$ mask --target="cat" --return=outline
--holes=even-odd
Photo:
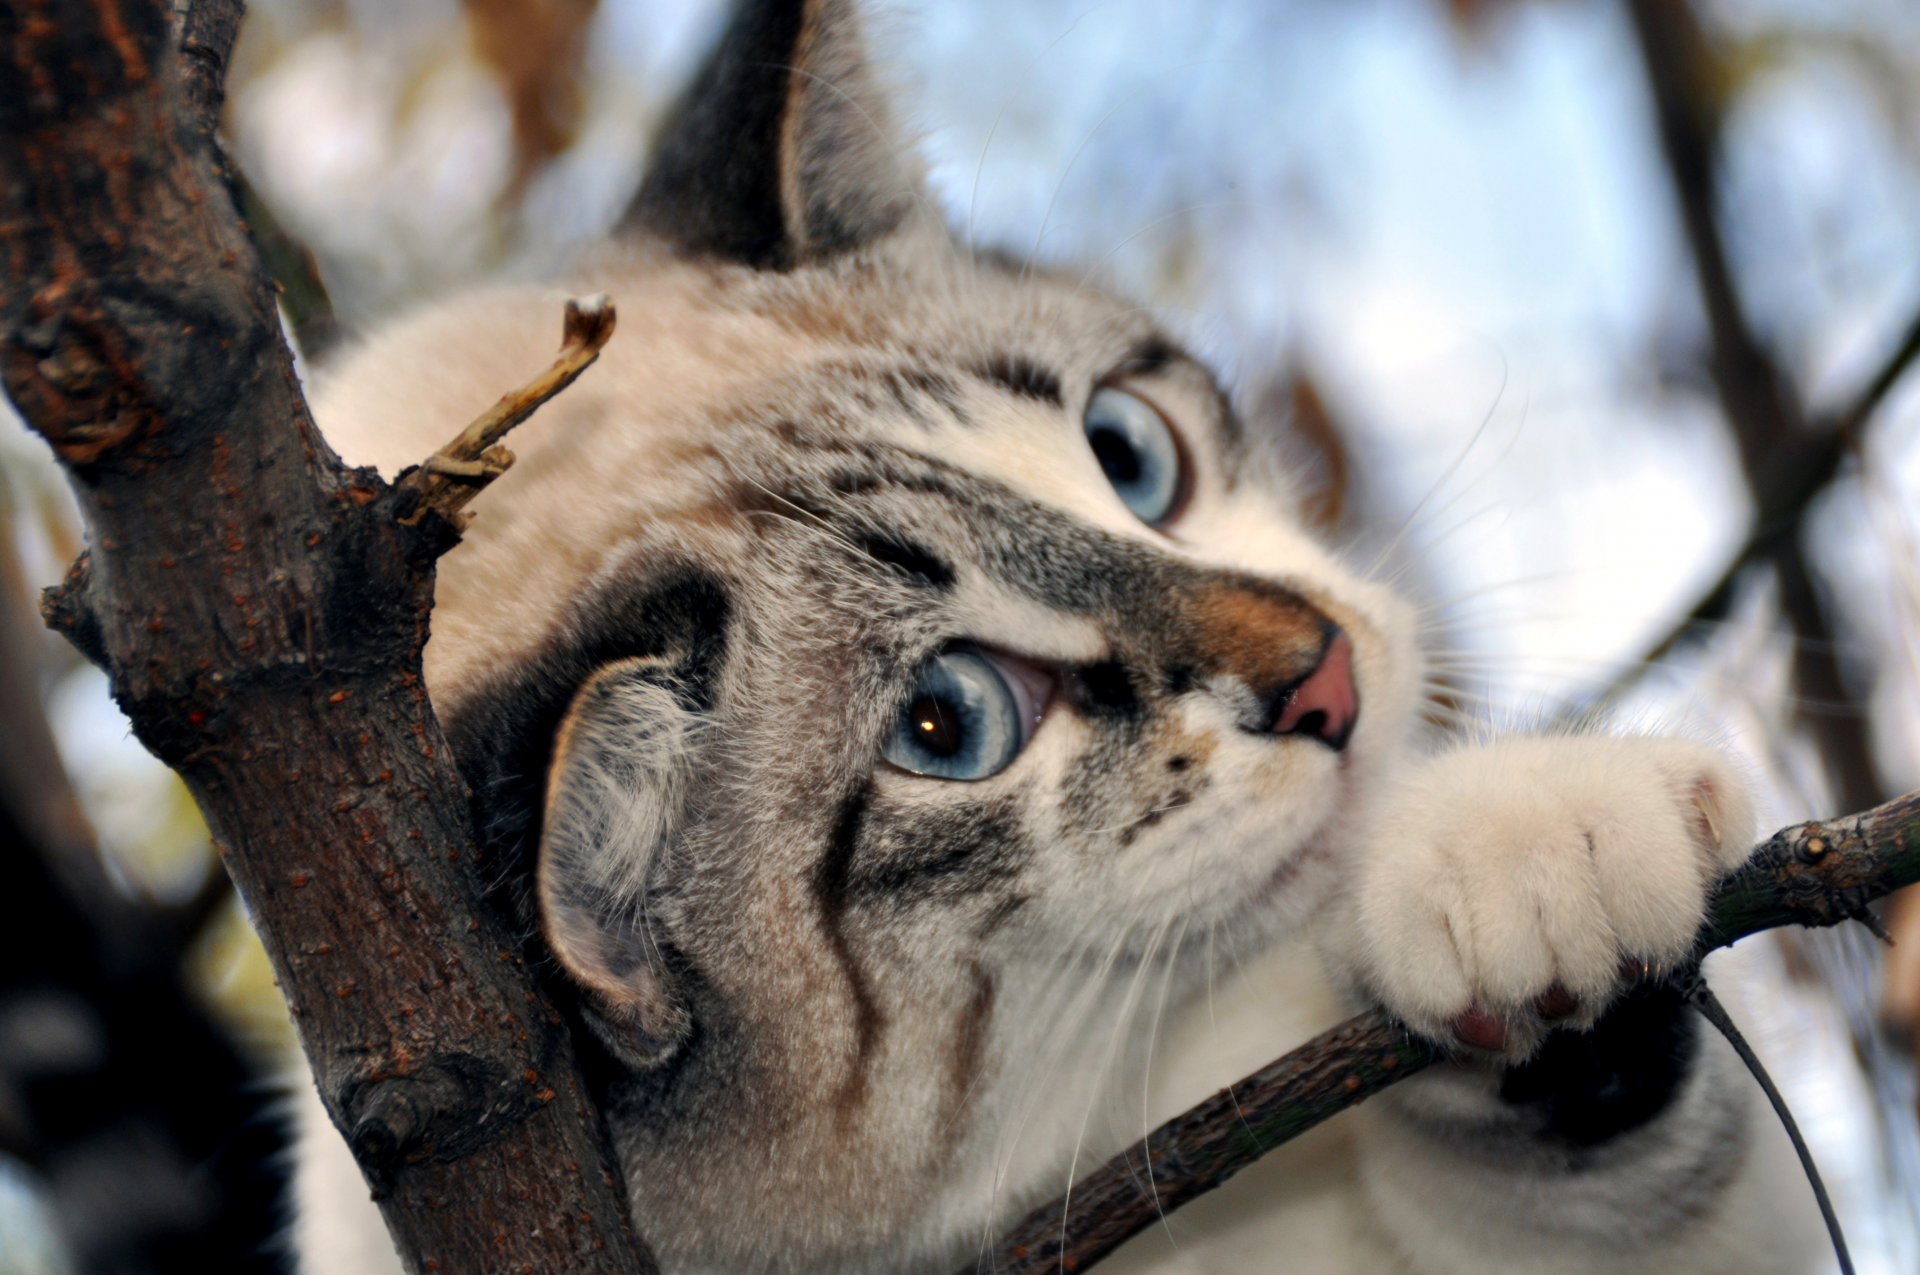
[[[1818,1232],[1743,1074],[1670,993],[1624,992],[1636,972],[1685,955],[1714,881],[1745,858],[1755,810],[1738,766],[1713,748],[1680,738],[1538,735],[1476,743],[1427,737],[1416,611],[1388,587],[1353,574],[1304,524],[1297,471],[1281,439],[1244,421],[1209,369],[1131,303],[953,240],[896,129],[851,0],[746,0],[668,127],[627,224],[561,285],[616,296],[622,327],[596,367],[514,437],[519,455],[442,569],[426,673],[490,842],[524,882],[529,912],[617,1074],[602,1094],[641,1229],[668,1272],[951,1271],[975,1261],[1002,1228],[1155,1122],[1371,1002],[1460,1055],[1291,1145],[1115,1255],[1111,1270],[1787,1272],[1810,1269]],[[439,302],[376,331],[318,378],[316,417],[345,457],[392,472],[426,455],[550,348],[561,291],[497,285]],[[307,1275],[399,1269],[352,1159],[309,1094],[297,1171],[295,1244]]]

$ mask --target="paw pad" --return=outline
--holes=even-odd
[[[1501,1052],[1508,1045],[1508,1031],[1501,1019],[1481,1006],[1473,1005],[1450,1024],[1453,1036],[1465,1045],[1490,1052]]]
[[[1561,984],[1556,982],[1535,1001],[1535,1010],[1546,1021],[1556,1021],[1571,1017],[1580,1007],[1578,998]]]

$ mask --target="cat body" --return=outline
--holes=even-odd
[[[1806,1213],[1728,1055],[1668,999],[1618,1000],[1623,965],[1682,956],[1714,879],[1743,858],[1754,818],[1739,775],[1712,749],[1666,739],[1536,738],[1437,748],[1419,726],[1423,673],[1412,608],[1349,570],[1305,528],[1285,448],[1241,420],[1211,374],[1140,310],[1084,285],[956,245],[927,199],[867,69],[853,5],[748,2],[669,131],[625,235],[556,287],[502,287],[453,297],[379,331],[322,378],[315,414],[345,457],[393,472],[424,457],[550,352],[567,291],[612,293],[621,327],[597,365],[511,440],[518,456],[442,569],[426,674],[494,850],[567,978],[615,1077],[602,1095],[643,1232],[669,1272],[955,1270],[1002,1227],[1168,1115],[1376,999],[1420,1031],[1477,1049],[1288,1147],[1120,1253],[1115,1270],[1807,1270]],[[308,1275],[376,1272],[396,1263],[345,1147],[309,1097],[297,1185],[296,1244]]]

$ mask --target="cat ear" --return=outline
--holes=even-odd
[[[868,63],[857,0],[741,0],[719,45],[676,109],[627,220],[688,252],[719,256],[763,269],[784,271],[863,246],[898,229],[923,203],[917,162],[894,132],[890,109]]]
[[[702,717],[683,700],[674,662],[646,656],[603,665],[576,693],[560,726],[549,774],[537,880],[539,910],[547,944],[565,969],[587,993],[587,1021],[619,1060],[636,1069],[655,1066],[673,1055],[691,1028],[690,1012],[649,914],[649,894],[672,843],[682,829]]]

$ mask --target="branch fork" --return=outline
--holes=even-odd
[[[437,513],[457,530],[463,530],[472,517],[463,507],[513,464],[515,457],[499,440],[576,380],[596,360],[613,333],[616,320],[615,306],[605,292],[588,297],[571,299],[566,303],[561,350],[547,370],[504,396],[425,462],[402,473],[394,484],[403,497],[409,492],[416,498],[400,521],[414,526],[430,513]]]
[[[508,463],[499,438],[588,367],[612,331],[612,306],[589,301],[571,308],[560,359],[393,486],[335,456],[306,410],[272,289],[223,182],[213,138],[221,104],[218,80],[242,7],[233,0],[0,0],[0,66],[19,93],[0,92],[0,388],[67,465],[87,526],[90,552],[47,599],[47,616],[104,669],[140,740],[186,782],[260,933],[331,1119],[354,1143],[407,1269],[651,1275],[655,1264],[629,1227],[622,1171],[565,1027],[563,990],[522,945],[525,927],[494,890],[496,865],[480,862],[468,793],[421,679],[437,555],[455,542],[463,505]]]

